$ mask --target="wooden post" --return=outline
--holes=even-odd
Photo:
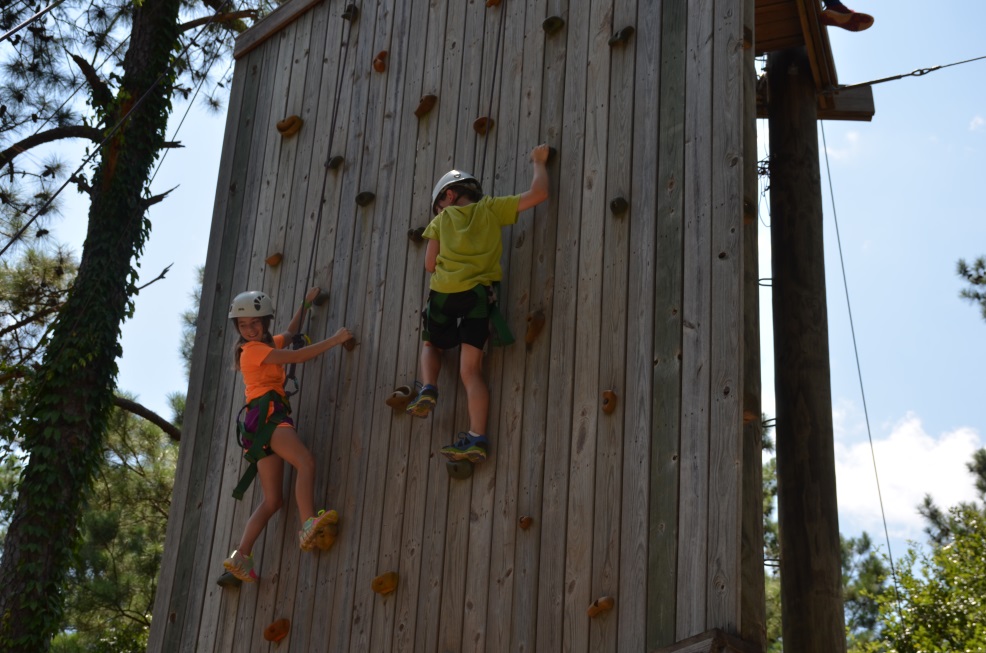
[[[767,65],[769,96],[771,233],[775,378],[777,413],[776,443],[781,564],[782,628],[785,649],[802,653],[841,653],[846,651],[841,580],[840,547],[835,474],[825,281],[816,99],[807,53],[803,47],[770,53]]]

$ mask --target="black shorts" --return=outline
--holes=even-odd
[[[463,343],[480,349],[484,347],[489,335],[489,293],[485,287],[479,286],[473,289],[456,293],[442,293],[430,290],[427,304],[422,314],[423,328],[422,339],[443,350],[453,348]]]

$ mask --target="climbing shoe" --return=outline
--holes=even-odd
[[[437,388],[430,385],[425,385],[419,392],[417,396],[408,404],[405,412],[409,415],[421,418],[427,417],[436,404],[438,396]]]
[[[244,582],[252,582],[257,581],[258,577],[253,569],[253,560],[252,555],[244,555],[234,550],[224,562],[223,565],[227,571],[238,579]]]
[[[820,22],[824,25],[837,27],[856,32],[865,30],[872,26],[874,19],[871,15],[851,10],[837,0],[829,0],[825,3],[825,7],[819,16]]]
[[[485,436],[479,435],[475,436],[467,433],[459,433],[455,442],[441,449],[440,453],[452,461],[464,460],[468,460],[473,463],[480,463],[486,460],[490,446],[489,440]]]
[[[327,540],[331,535],[331,542],[326,546],[318,546],[318,548],[329,548],[334,541],[337,530],[338,514],[335,510],[324,511],[320,510],[317,515],[306,520],[298,534],[300,548],[304,551],[310,551]]]

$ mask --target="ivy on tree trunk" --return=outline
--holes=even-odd
[[[78,535],[77,519],[100,461],[118,368],[120,324],[131,314],[137,263],[150,229],[145,189],[154,160],[162,149],[175,77],[172,66],[179,42],[179,0],[134,3],[132,31],[119,91],[110,104],[100,111],[108,130],[134,110],[102,150],[93,180],[88,228],[76,281],[56,322],[39,374],[31,381],[21,423],[24,447],[30,456],[19,483],[17,501],[0,562],[0,651],[34,653],[47,650],[60,618],[63,600],[60,590]]]

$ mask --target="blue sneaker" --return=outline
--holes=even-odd
[[[420,390],[418,394],[407,406],[405,412],[409,415],[416,417],[423,418],[427,417],[436,404],[438,396],[437,388],[430,385],[426,385]]]
[[[473,463],[480,463],[486,461],[490,447],[489,439],[482,435],[474,436],[463,432],[458,434],[456,441],[452,444],[442,448],[439,452],[451,461],[468,460]]]

